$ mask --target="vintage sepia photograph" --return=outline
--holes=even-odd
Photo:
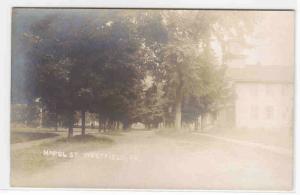
[[[294,186],[294,67],[295,12],[290,10],[249,10],[149,9],[49,8],[14,7],[12,11],[11,92],[11,125],[10,134],[11,162],[10,183],[12,187],[126,189],[233,190],[266,191],[292,191]]]

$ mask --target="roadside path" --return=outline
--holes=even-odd
[[[243,141],[235,139],[223,137],[224,136],[219,136],[213,135],[206,133],[194,133],[201,136],[202,136],[219,140],[227,142],[229,142],[244,146],[248,146],[250,147],[257,148],[265,150],[278,154],[286,155],[291,157],[293,156],[293,152],[292,151],[285,148],[280,147],[276,146],[263,144],[254,142],[247,141],[243,140]]]

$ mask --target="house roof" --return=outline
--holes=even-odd
[[[277,83],[293,83],[294,81],[294,68],[290,66],[271,66],[253,65],[249,65],[247,66],[236,68],[228,68],[226,73],[229,80],[236,82],[252,82]]]

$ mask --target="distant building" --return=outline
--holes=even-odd
[[[274,129],[291,128],[293,119],[293,108],[294,86],[294,76],[293,69],[288,66],[271,66],[250,65],[242,67],[232,67],[227,69],[227,76],[232,84],[233,96],[232,101],[223,110],[219,112],[217,118],[218,123],[224,126],[230,126],[238,128],[259,129]]]

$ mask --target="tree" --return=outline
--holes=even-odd
[[[226,34],[226,40],[240,32],[240,28],[245,29],[246,25],[240,25],[240,19],[234,20],[237,26],[226,22],[222,15],[214,14],[210,12],[173,10],[163,11],[159,10],[143,11],[132,10],[128,11],[120,10],[91,10],[88,14],[75,10],[61,10],[55,14],[49,13],[32,23],[28,31],[23,33],[24,41],[27,48],[26,69],[28,77],[32,77],[26,86],[30,92],[30,101],[40,98],[43,105],[49,113],[54,113],[56,120],[68,120],[69,136],[73,135],[74,116],[76,112],[81,112],[82,130],[82,135],[85,135],[85,120],[86,112],[98,114],[100,127],[115,129],[121,122],[124,129],[128,128],[132,123],[142,121],[149,126],[156,126],[163,121],[168,123],[171,119],[176,129],[180,129],[182,120],[189,120],[187,116],[182,117],[182,109],[190,110],[190,104],[197,103],[197,110],[192,118],[215,109],[226,92],[225,81],[222,77],[224,73],[214,60],[215,56],[211,45],[212,39],[225,40],[221,35]],[[153,81],[149,87],[145,82],[148,77]],[[203,108],[205,101],[208,108]]]
[[[159,123],[163,122],[164,116],[165,115],[164,111],[165,101],[167,101],[163,98],[163,94],[162,87],[160,86],[156,86],[155,84],[153,85],[147,89],[145,91],[143,98],[142,97],[143,101],[140,111],[139,109],[140,121],[144,123],[147,128],[158,128]]]
[[[211,97],[210,92],[210,85],[213,85],[217,70],[209,67],[219,65],[215,62],[213,54],[213,49],[211,45],[212,40],[215,39],[219,41],[233,37],[239,36],[243,41],[248,31],[246,30],[247,22],[244,17],[236,19],[237,13],[229,16],[224,19],[223,14],[215,14],[211,12],[187,11],[175,11],[162,11],[163,23],[168,33],[167,43],[163,45],[162,54],[162,58],[163,60],[161,64],[166,73],[164,76],[166,94],[169,98],[173,97],[174,125],[176,129],[180,129],[182,120],[182,108],[184,99],[189,96],[202,97],[204,96]],[[218,36],[220,30],[225,37]],[[224,80],[219,80],[220,83],[225,82]],[[240,35],[239,32],[243,32],[243,36]],[[207,74],[210,70],[213,74]],[[221,95],[216,93],[215,93],[215,95]]]
[[[145,76],[147,59],[144,58],[145,50],[144,40],[137,31],[138,26],[133,18],[125,12],[118,11],[102,12],[102,13],[94,12],[89,15],[79,13],[75,15],[67,12],[60,12],[56,15],[50,15],[36,22],[32,26],[24,35],[29,46],[28,55],[28,69],[39,76],[35,80],[37,81],[34,87],[37,92],[34,97],[40,97],[44,105],[52,112],[62,115],[67,115],[69,122],[69,134],[71,137],[74,120],[74,115],[76,111],[80,111],[82,120],[82,134],[85,135],[85,111],[96,112],[101,116],[108,119],[111,124],[119,121],[123,123],[123,127],[127,128],[137,117],[135,111],[138,106],[139,95],[143,90],[143,80]]]

